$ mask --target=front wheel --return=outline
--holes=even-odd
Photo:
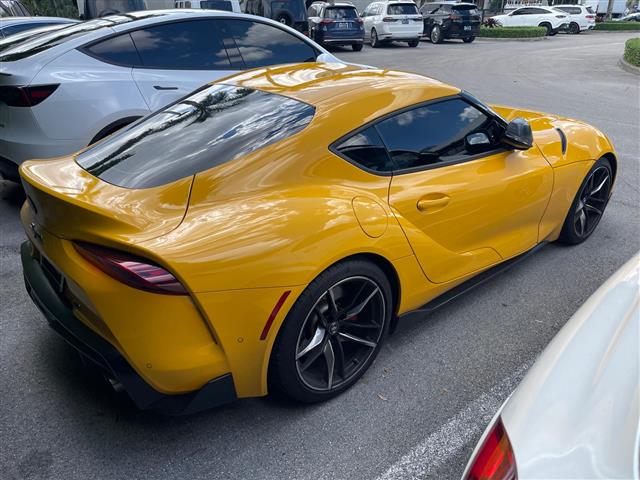
[[[560,243],[573,244],[579,244],[586,240],[593,232],[601,219],[609,200],[613,181],[613,175],[610,161],[603,157],[595,163],[587,175],[577,193],[566,217],[559,238]]]
[[[362,44],[358,43],[360,44],[352,44],[352,49],[357,52],[362,50],[363,48],[363,44]]]
[[[409,47],[415,48],[416,47],[419,45],[419,39],[415,39],[407,42]]]
[[[372,48],[376,48],[380,47],[380,42],[377,35],[375,28],[374,27],[371,31],[371,46]]]
[[[365,372],[375,359],[387,334],[392,313],[392,298],[390,284],[384,272],[374,264],[363,260],[353,260],[334,265],[318,276],[299,297],[289,312],[275,342],[269,368],[269,386],[272,391],[283,393],[290,398],[307,403],[319,402],[336,396],[354,384]]]
[[[440,27],[436,25],[432,29],[430,33],[430,39],[433,44],[438,44],[442,43],[443,39],[443,37],[442,32]]]
[[[463,42],[466,43],[471,43],[475,40],[475,36],[473,36],[469,37],[463,38]]]

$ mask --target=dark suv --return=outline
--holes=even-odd
[[[354,51],[358,51],[362,50],[364,41],[364,34],[363,21],[359,17],[356,7],[350,3],[337,3],[315,2],[308,8],[309,26],[309,36],[318,43],[324,46],[329,45],[351,45]]]
[[[461,39],[466,43],[472,42],[478,34],[481,22],[481,18],[476,5],[471,3],[452,3],[436,2],[428,3],[424,2],[420,7],[420,11],[424,19],[424,35],[429,37],[432,43],[442,43],[443,40],[452,38]]]
[[[294,28],[299,31],[308,35],[308,21],[305,0],[240,0],[240,4],[242,12],[272,19]]]

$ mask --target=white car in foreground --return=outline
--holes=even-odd
[[[578,34],[582,31],[594,29],[596,24],[596,15],[594,10],[590,6],[578,5],[554,5],[553,9],[558,11],[562,14],[568,14],[568,32],[572,34]]]
[[[363,22],[365,41],[369,41],[372,47],[376,48],[389,41],[400,41],[407,42],[410,47],[417,47],[424,28],[423,18],[414,2],[405,0],[391,1],[374,2],[368,5],[361,15]]]
[[[566,324],[547,347],[488,427],[475,450],[463,476],[464,480],[565,479],[639,479],[640,441],[639,417],[640,413],[640,253],[629,261],[597,290]]]
[[[77,24],[37,36],[0,52],[0,171],[6,178],[17,179],[17,166],[26,159],[47,158],[73,153],[143,116],[180,98],[207,83],[241,70],[276,64],[321,61],[332,63],[339,60],[296,30],[266,18],[236,13],[211,10],[161,10],[113,15]]]
[[[568,15],[554,10],[550,7],[534,6],[515,9],[508,14],[498,15],[491,17],[503,26],[507,27],[516,26],[539,26],[547,29],[547,35],[554,35],[560,31],[568,28]]]

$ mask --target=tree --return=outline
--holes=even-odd
[[[77,5],[75,0],[22,0],[25,5],[32,13],[45,16],[54,16],[70,18],[78,18],[78,14]]]

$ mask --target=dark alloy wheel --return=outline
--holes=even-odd
[[[387,332],[391,315],[391,299],[389,283],[384,274],[377,266],[364,261],[354,261],[337,265],[326,271],[311,284],[299,298],[287,317],[275,344],[270,369],[270,386],[292,398],[305,402],[317,402],[333,397],[349,387],[361,377],[373,361],[378,352]]]
[[[573,244],[581,243],[591,235],[601,219],[609,200],[613,179],[611,164],[606,158],[601,158],[592,168],[582,184],[567,215],[559,240],[564,243]]]
[[[580,27],[577,23],[573,22],[569,25],[569,33],[572,34],[578,34],[581,32]]]
[[[432,29],[430,33],[430,39],[433,44],[439,44],[443,42],[442,33],[440,27],[436,25]]]
[[[375,28],[371,30],[371,46],[372,48],[376,48],[380,47],[380,42],[378,38]]]

